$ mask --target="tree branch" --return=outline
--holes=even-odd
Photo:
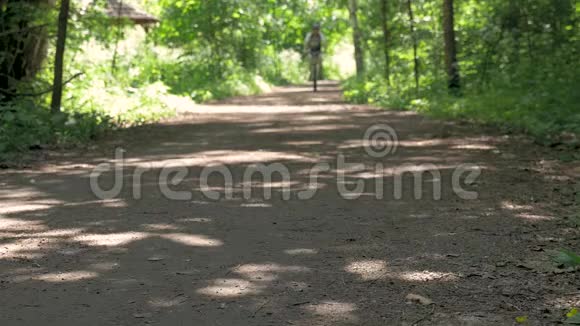
[[[55,86],[53,85],[52,87],[46,90],[39,92],[35,93],[31,93],[17,94],[20,96],[31,97],[35,97],[44,95],[50,93],[54,90]],[[83,73],[85,72],[81,72],[74,75],[65,81],[63,82],[61,86],[65,86],[71,82],[75,79],[85,74]]]
[[[1,37],[13,34],[18,34],[28,32],[32,30],[44,28],[50,25],[48,24],[41,24],[43,25],[38,25],[22,28],[18,29],[14,29],[2,32],[0,32],[0,37]]]

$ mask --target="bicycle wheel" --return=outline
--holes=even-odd
[[[313,84],[314,92],[317,92],[318,84],[318,68],[317,64],[314,64],[313,71]]]

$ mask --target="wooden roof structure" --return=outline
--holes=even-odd
[[[108,0],[108,5],[106,11],[109,17],[116,19],[126,19],[131,21],[137,25],[145,26],[146,27],[160,22],[159,19],[136,7],[122,0]]]

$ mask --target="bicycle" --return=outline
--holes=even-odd
[[[313,88],[314,92],[318,92],[318,80],[320,77],[321,56],[321,52],[319,51],[311,51],[310,56],[311,54],[311,74],[313,82]]]

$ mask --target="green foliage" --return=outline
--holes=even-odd
[[[150,37],[157,43],[173,49],[179,49],[182,53],[177,60],[163,63],[160,67],[161,78],[169,86],[172,93],[190,96],[198,102],[240,94],[251,94],[262,91],[269,84],[286,84],[304,82],[307,76],[308,68],[301,56],[304,38],[314,21],[322,23],[331,48],[343,38],[345,30],[348,26],[344,13],[332,5],[317,5],[307,0],[282,1],[278,0],[257,1],[249,0],[229,1],[221,0],[215,1],[185,0],[175,1],[163,0],[158,3],[157,9],[163,21]]]
[[[413,109],[440,118],[465,119],[480,122],[508,126],[530,134],[540,139],[547,138],[565,131],[580,133],[580,93],[571,90],[580,88],[580,68],[571,66],[550,67],[550,72],[540,73],[537,68],[534,75],[525,69],[533,69],[529,67],[522,67],[523,71],[516,77],[499,76],[484,88],[467,84],[464,88],[462,96],[458,97],[450,94],[444,86],[444,81],[424,89],[417,94],[411,84],[405,84],[388,87],[385,80],[380,77],[361,82],[355,79],[348,80],[345,84],[345,95],[347,100],[358,103],[369,103],[393,109]],[[550,73],[560,78],[549,78]]]
[[[580,256],[579,256],[573,252],[572,251],[563,249],[554,257],[555,262],[566,267],[575,267],[580,266]]]
[[[346,99],[358,103],[371,103],[390,108],[416,110],[442,118],[456,118],[511,127],[528,133],[540,139],[556,136],[563,132],[580,133],[580,63],[577,58],[580,51],[578,19],[579,13],[572,0],[531,0],[517,7],[514,2],[498,1],[455,1],[462,90],[460,96],[451,95],[447,89],[447,78],[443,63],[444,59],[441,13],[441,2],[425,0],[413,1],[420,63],[421,86],[418,92],[414,87],[412,46],[408,18],[401,1],[390,1],[388,24],[391,38],[388,44],[391,53],[390,82],[385,77],[384,40],[380,27],[381,17],[377,11],[367,10],[377,5],[374,1],[361,1],[362,24],[368,48],[367,64],[370,72],[365,80],[349,80],[345,83]]]
[[[386,86],[386,82],[381,76],[375,76],[375,78],[367,80],[360,80],[354,77],[346,80],[344,84],[345,91],[344,94],[347,101],[353,102],[359,104],[370,104],[388,107],[396,110],[408,108],[411,103],[404,95],[410,93],[411,89],[394,89]]]
[[[305,0],[284,2],[226,1],[127,1],[127,3],[146,5],[146,9],[162,18],[162,24],[147,34],[139,27],[133,26],[127,21],[112,21],[104,12],[107,1],[100,0],[84,4],[75,3],[72,9],[67,43],[65,79],[77,73],[83,74],[66,85],[61,116],[53,117],[45,110],[49,105],[50,93],[45,91],[51,88],[54,51],[54,44],[49,44],[44,68],[37,77],[19,85],[19,92],[45,95],[21,98],[1,105],[6,108],[0,120],[0,152],[24,151],[39,145],[71,145],[84,143],[113,128],[144,124],[175,115],[180,109],[191,110],[197,103],[231,96],[255,94],[267,90],[271,84],[301,83],[307,76],[307,68],[300,53],[305,32],[312,22],[333,11],[329,7],[317,12],[317,17],[309,16],[310,2]],[[55,32],[57,7],[33,7],[34,11],[21,11],[23,15],[16,15],[17,22],[26,13],[41,12],[49,34]],[[333,24],[329,29],[338,30],[345,27],[339,16],[331,15],[323,20]],[[39,21],[35,15],[27,18],[31,23]],[[330,39],[336,41],[338,33],[331,34]]]
[[[233,62],[225,62],[218,70],[215,66],[210,66],[199,63],[195,58],[186,58],[176,62],[163,62],[158,65],[161,80],[169,87],[171,93],[183,96],[188,96],[196,102],[205,102],[214,99],[219,99],[235,95],[248,95],[262,92],[267,85],[255,72],[249,72]]]
[[[44,145],[48,142],[58,145],[69,145],[82,144],[94,139],[113,126],[112,122],[108,116],[96,111],[91,111],[63,113],[57,116],[51,115],[48,108],[40,108],[35,103],[24,102],[20,103],[13,103],[7,106],[0,107],[0,160],[10,157],[9,153],[26,151],[32,148]]]
[[[10,136],[20,133],[40,143],[82,142],[113,126],[126,126],[151,122],[173,115],[182,108],[191,109],[195,103],[231,96],[254,94],[268,89],[269,85],[305,82],[308,70],[302,54],[303,38],[314,22],[321,22],[328,41],[327,59],[350,38],[351,30],[345,1],[275,0],[219,0],[213,1],[191,0],[126,0],[140,6],[161,18],[161,23],[147,34],[127,21],[113,21],[104,14],[105,0],[99,0],[84,4],[76,3],[70,18],[71,29],[67,44],[67,76],[82,72],[82,76],[66,86],[62,112],[74,123],[63,126],[54,123],[44,108],[49,105],[47,96],[30,98],[25,96],[11,103],[4,101],[2,106],[9,108],[0,122],[1,137],[7,150],[23,150],[35,142]],[[519,5],[501,0],[481,1],[455,1],[457,34],[462,88],[460,96],[449,94],[445,69],[441,1],[413,0],[415,35],[410,35],[410,24],[405,0],[387,1],[387,22],[390,37],[386,43],[381,28],[383,21],[378,0],[361,0],[359,15],[368,74],[364,79],[348,79],[345,83],[345,97],[352,102],[373,104],[396,109],[412,109],[439,117],[450,117],[512,126],[541,138],[567,131],[580,133],[580,65],[577,59],[580,51],[578,8],[572,0],[530,0]],[[26,1],[31,10],[12,10],[6,22],[47,23],[46,34],[53,35],[56,24],[56,8],[32,6]],[[49,44],[44,69],[36,78],[27,78],[17,86],[20,93],[42,93],[51,87],[53,44]],[[416,39],[419,59],[420,90],[414,86],[413,43]],[[326,76],[338,77],[337,61],[327,60]],[[389,51],[389,81],[386,76],[385,43]],[[1,58],[10,58],[10,51],[0,51]],[[26,128],[38,129],[30,134]]]
[[[565,324],[576,325],[580,325],[580,315],[578,309],[573,309],[568,313],[567,314]]]

